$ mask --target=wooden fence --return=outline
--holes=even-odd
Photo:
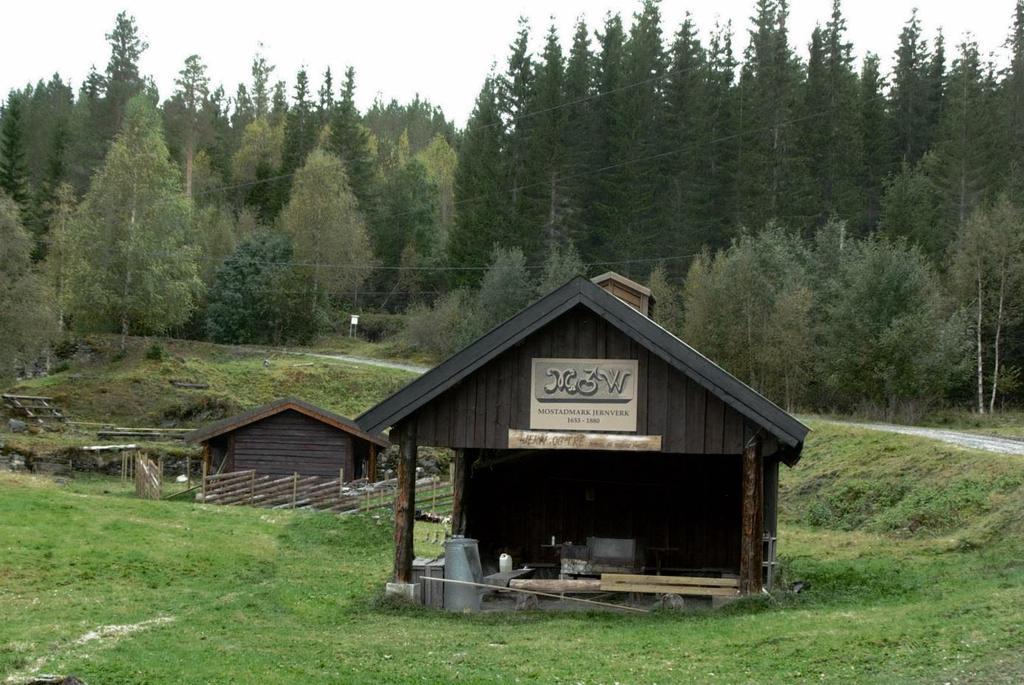
[[[206,476],[196,497],[197,501],[210,504],[243,505],[282,509],[308,509],[346,513],[393,508],[397,483],[395,479],[370,483],[365,480],[345,483],[340,480],[295,474],[288,476],[260,475],[250,469]],[[433,478],[423,478],[416,482],[416,501],[418,509],[443,514],[451,510],[451,483]]]
[[[139,455],[135,461],[134,479],[136,495],[142,499],[161,499],[162,473],[161,465],[145,456]]]

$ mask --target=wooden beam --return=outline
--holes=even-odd
[[[369,457],[366,477],[370,483],[376,482],[377,474],[377,445],[370,443],[369,448]]]
[[[465,449],[455,449],[452,477],[452,501],[451,530],[453,535],[464,535],[466,527],[466,508],[465,495],[469,472],[467,455]]]
[[[694,596],[724,596],[735,597],[740,595],[739,591],[735,588],[680,585],[672,585],[641,583],[602,582],[600,584],[600,591],[607,592],[631,592],[653,594],[674,594]]]
[[[662,447],[662,435],[625,435],[619,434],[508,429],[508,449],[550,449],[636,451],[660,451]]]
[[[601,581],[597,579],[511,579],[509,588],[554,593],[601,593]]]
[[[715,587],[738,588],[738,580],[734,578],[719,578],[684,576],[657,576],[633,574],[617,574],[603,573],[601,577],[601,583],[638,583],[656,585],[682,585]]]
[[[739,585],[741,595],[761,593],[762,588],[763,504],[764,499],[763,486],[763,469],[760,440],[756,435],[745,447],[742,457],[741,498],[741,536]]]
[[[399,430],[399,447],[397,480],[398,484],[395,500],[395,524],[394,535],[395,551],[393,575],[395,583],[408,583],[412,582],[413,534],[415,507],[415,491],[417,448],[415,418],[402,424]]]

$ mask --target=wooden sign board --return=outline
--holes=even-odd
[[[508,436],[508,449],[563,449],[586,450],[639,451],[660,451],[662,447],[662,435],[627,435],[595,433],[547,431],[509,429]]]
[[[631,432],[637,430],[637,391],[638,361],[628,359],[568,359],[534,358],[532,364],[530,407],[530,429]]]

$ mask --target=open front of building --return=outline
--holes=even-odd
[[[657,325],[642,313],[648,304],[627,303],[592,282],[579,277],[528,308],[359,418],[363,430],[374,431],[390,426],[400,446],[395,582],[410,582],[412,484],[417,446],[449,447],[455,450],[453,532],[478,539],[484,571],[497,568],[499,554],[507,554],[542,578],[600,577],[608,573],[736,579],[740,593],[757,592],[770,578],[770,563],[774,548],[778,465],[796,463],[807,428]]]

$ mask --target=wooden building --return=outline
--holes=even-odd
[[[455,449],[453,531],[478,539],[484,560],[508,551],[515,561],[541,569],[557,569],[566,549],[596,540],[629,541],[639,572],[736,578],[741,593],[761,591],[764,549],[774,549],[779,464],[797,463],[808,428],[644,315],[644,301],[615,293],[627,279],[605,278],[602,285],[579,276],[508,320],[358,418],[363,430],[374,432],[391,427],[391,438],[399,442],[399,495],[396,507],[394,582],[410,583],[415,469],[419,445]]]
[[[364,431],[350,419],[315,406],[297,398],[286,397],[197,430],[186,437],[189,442],[203,444],[204,459],[212,471],[254,470],[259,474],[316,476],[337,478],[343,468],[345,481],[375,477],[377,452],[391,445],[383,435]]]

